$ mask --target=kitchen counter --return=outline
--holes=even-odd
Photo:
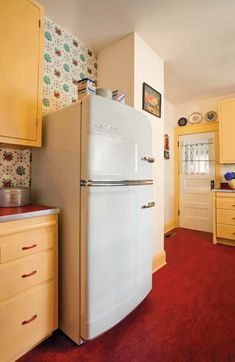
[[[215,188],[217,189],[213,189],[212,192],[219,192],[230,193],[234,193],[235,191],[235,190],[231,189],[227,189]]]
[[[11,221],[29,218],[40,216],[50,215],[59,213],[60,209],[55,207],[45,206],[34,204],[29,205],[20,207],[10,207],[8,208],[0,207],[0,223],[3,222]]]

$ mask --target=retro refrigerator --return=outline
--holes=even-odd
[[[32,173],[32,186],[34,201],[60,207],[59,230],[59,328],[78,344],[85,340],[91,339],[103,333],[118,323],[143,301],[152,288],[152,233],[154,200],[153,195],[152,165],[154,161],[152,154],[152,139],[150,122],[146,115],[128,106],[93,94],[61,110],[44,117],[43,126],[43,148],[33,150]]]

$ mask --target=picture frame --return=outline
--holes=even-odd
[[[153,88],[146,83],[144,81],[143,86],[143,94],[142,109],[151,114],[159,118],[161,118],[161,94]]]

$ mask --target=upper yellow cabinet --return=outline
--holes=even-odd
[[[220,144],[220,163],[235,163],[235,146],[234,148],[235,142],[235,99],[231,99],[220,102],[219,107],[219,122]]]
[[[33,0],[7,0],[1,1],[0,10],[1,15],[0,28],[0,40],[1,44],[0,61],[0,142],[21,145],[41,147],[42,106],[42,99],[41,95],[42,87],[42,69],[43,47],[43,31],[44,13],[43,8],[40,4]]]

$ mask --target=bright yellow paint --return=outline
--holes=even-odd
[[[1,8],[0,36],[1,46],[0,69],[0,142],[20,145],[33,146],[41,146],[41,139],[42,99],[41,95],[42,91],[42,68],[43,46],[43,28],[44,18],[43,7],[36,2],[31,0],[18,0],[16,1],[1,1]]]
[[[229,99],[219,103],[219,123],[220,145],[220,163],[235,163],[235,149],[234,145],[235,123],[235,99]]]
[[[176,127],[174,130],[174,188],[174,206],[175,222],[175,226],[178,227],[179,225],[179,218],[178,214],[179,206],[179,149],[178,144],[180,135],[186,135],[200,133],[215,132],[215,160],[216,164],[215,175],[215,187],[219,187],[220,183],[220,175],[219,152],[219,137],[218,133],[219,129],[219,125],[217,121],[212,123],[206,123],[195,125],[191,125],[183,127]]]
[[[58,272],[58,251],[57,243],[58,239],[57,230],[58,215],[49,215],[0,223],[0,337],[0,349],[1,361],[15,361],[58,328],[58,282],[57,278]],[[28,246],[34,247],[27,249]]]

